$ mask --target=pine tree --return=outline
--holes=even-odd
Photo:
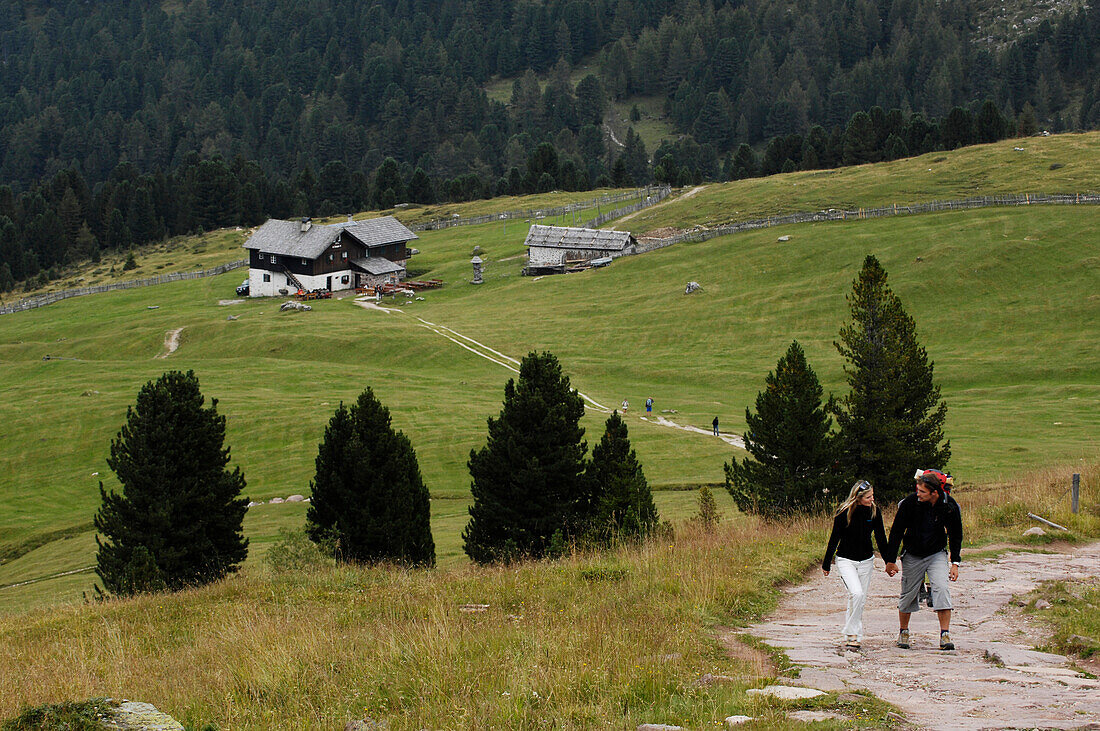
[[[314,542],[334,545],[339,559],[351,562],[391,561],[417,566],[433,566],[435,562],[434,542],[430,530],[429,492],[424,485],[413,448],[405,434],[393,430],[388,409],[379,402],[368,387],[349,409],[341,403],[327,426],[315,460],[316,474],[311,484],[312,496],[307,516],[307,533]]]
[[[746,409],[747,430],[744,436],[746,449],[752,457],[739,462],[736,458],[725,466],[726,487],[740,510],[771,516],[816,509],[839,480],[834,469],[834,446],[830,434],[831,420],[822,401],[823,390],[800,345],[795,340],[765,379],[766,388],[755,398],[756,414]]]
[[[698,510],[695,519],[700,526],[707,532],[712,532],[717,526],[720,520],[719,514],[716,501],[712,492],[708,486],[704,485],[700,490],[697,498]]]
[[[647,536],[656,528],[659,519],[649,486],[635,452],[631,447],[627,425],[615,410],[605,423],[605,431],[599,443],[593,448],[592,457],[585,471],[587,490],[591,504],[589,535],[598,543],[607,543],[616,538],[639,538]]]
[[[488,418],[488,442],[479,450],[472,450],[468,464],[472,479],[473,506],[469,510],[471,518],[463,533],[465,552],[478,563],[551,555],[564,537],[575,535],[588,506],[582,476],[586,446],[579,422],[584,412],[583,399],[573,390],[554,355],[531,353],[521,361],[518,381],[510,378],[506,385],[503,406],[498,418]]]
[[[172,371],[142,386],[135,405],[127,410],[126,422],[112,444],[107,462],[122,484],[122,495],[106,491],[100,482],[102,504],[93,521],[98,532],[97,572],[109,592],[123,595],[163,588],[172,590],[212,582],[236,570],[246,557],[248,541],[241,534],[247,500],[239,496],[246,484],[239,468],[228,471],[229,449],[224,447],[225,417],[216,414],[217,399],[206,409],[195,373]]]
[[[887,273],[874,256],[868,256],[848,298],[853,322],[841,329],[837,349],[850,365],[844,368],[851,392],[833,406],[839,429],[840,462],[849,477],[870,480],[882,501],[900,498],[911,490],[913,469],[944,469],[950,457],[950,442],[943,443],[943,428],[947,407],[940,399],[940,388],[933,383],[933,364],[917,340],[915,324],[887,283]]]

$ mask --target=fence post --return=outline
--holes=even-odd
[[[1073,514],[1077,514],[1079,510],[1080,473],[1074,473],[1072,476],[1071,501],[1071,510]]]

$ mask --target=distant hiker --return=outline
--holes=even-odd
[[[836,563],[848,595],[847,611],[843,631],[848,649],[858,649],[863,639],[862,617],[873,569],[874,558],[873,535],[881,556],[886,554],[887,541],[881,514],[874,502],[873,486],[867,480],[859,480],[853,486],[848,497],[837,510],[822,566],[823,574],[828,576],[835,551]]]
[[[713,432],[713,436],[719,436],[719,420],[717,416],[715,416],[712,422]]]
[[[629,404],[627,399],[622,400],[621,409],[624,414],[625,414],[629,408]]]
[[[918,593],[925,574],[930,578],[933,607],[940,623],[940,650],[955,650],[949,634],[952,605],[947,581],[957,581],[962,537],[961,511],[955,500],[948,495],[939,476],[927,470],[917,481],[915,493],[901,500],[891,529],[887,549],[883,553],[888,575],[893,576],[898,572],[897,559],[899,545],[905,544],[902,556],[902,586],[899,601],[899,634],[896,644],[902,648],[910,648],[909,625],[911,614],[919,610]]]
[[[647,413],[652,413],[653,400],[651,397],[646,399],[645,405]]]

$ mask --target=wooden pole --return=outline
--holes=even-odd
[[[1072,513],[1077,514],[1079,510],[1080,473],[1074,473],[1072,477],[1071,508]]]
[[[1060,530],[1068,532],[1069,529],[1045,519],[1032,513],[1028,513],[1028,517]]]

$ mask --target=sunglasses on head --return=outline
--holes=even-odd
[[[861,480],[856,483],[855,487],[857,492],[865,492],[872,489],[872,484],[865,480]]]

